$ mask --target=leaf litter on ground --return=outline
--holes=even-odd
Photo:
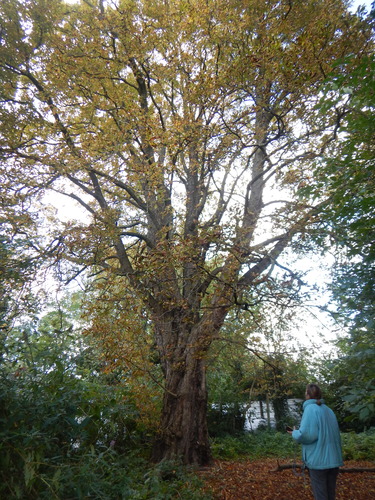
[[[302,476],[300,469],[288,469],[275,472],[279,463],[285,463],[292,464],[292,462],[283,462],[274,458],[268,458],[260,460],[226,461],[217,459],[212,467],[199,472],[199,476],[204,481],[205,489],[211,491],[214,500],[314,500],[311,492],[309,476],[307,470]],[[351,472],[349,473],[340,473],[338,478],[336,500],[370,500],[375,499],[375,472]],[[363,461],[346,461],[344,468],[374,468],[374,463]]]

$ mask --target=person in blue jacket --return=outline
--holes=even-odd
[[[302,444],[302,454],[303,462],[309,470],[311,485],[315,500],[335,500],[335,495],[337,478],[339,471],[339,467],[343,465],[341,439],[338,423],[334,412],[327,406],[322,398],[321,390],[317,384],[308,384],[305,393],[306,399],[303,405],[303,413],[300,428],[289,432],[296,441]]]

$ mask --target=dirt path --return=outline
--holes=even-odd
[[[296,477],[291,469],[275,472],[269,472],[277,467],[277,459],[264,459],[255,461],[216,461],[214,466],[206,471],[200,472],[200,476],[204,479],[208,487],[213,491],[215,500],[313,500],[308,474],[303,477]],[[340,473],[338,479],[336,500],[375,500],[375,473],[367,472],[359,473]],[[374,463],[346,461],[344,467],[374,467]],[[280,464],[292,463],[287,460],[280,460]]]

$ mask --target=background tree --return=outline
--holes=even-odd
[[[9,208],[2,197],[0,207],[0,360],[5,352],[7,336],[17,318],[21,315],[33,315],[38,303],[38,298],[31,288],[40,261],[35,251],[36,239],[32,234],[35,227],[35,223],[31,214],[23,214],[18,210],[9,217]]]
[[[207,363],[207,374],[209,394],[209,427],[210,435],[218,435],[243,432],[246,418],[253,403],[258,401],[262,416],[271,426],[271,413],[273,411],[277,429],[284,430],[286,421],[292,421],[287,399],[304,397],[306,381],[310,379],[311,367],[308,350],[296,340],[294,333],[310,324],[304,305],[309,296],[309,287],[300,279],[291,280],[285,268],[258,288],[256,296],[252,297],[249,293],[243,296],[244,302],[228,314],[220,335],[214,339]],[[314,341],[310,338],[309,345],[310,351]]]
[[[321,199],[312,204],[297,194],[299,185],[309,182],[309,164],[331,144],[346,103],[318,116],[315,106],[321,84],[336,60],[354,52],[359,59],[368,50],[369,23],[347,12],[343,1],[272,2],[244,1],[151,1],[123,0],[105,3],[97,1],[68,5],[58,0],[27,2],[8,0],[1,3],[0,77],[2,82],[1,173],[9,199],[15,191],[38,197],[48,190],[70,197],[86,212],[87,220],[49,225],[55,239],[48,254],[57,260],[69,260],[69,279],[90,268],[101,269],[106,280],[117,274],[147,308],[164,378],[164,393],[159,435],[154,450],[155,460],[180,456],[187,463],[206,463],[210,461],[206,416],[207,401],[206,360],[213,338],[217,336],[230,309],[241,300],[241,293],[250,288],[255,295],[258,285],[267,280],[283,250],[307,230],[319,216]]]
[[[375,123],[374,119],[375,103],[373,88],[375,77],[375,60],[373,56],[352,73],[351,78],[341,79],[337,82],[342,93],[351,95],[352,112],[347,121],[346,131],[349,135],[343,145],[342,157],[338,158],[341,174],[348,182],[343,182],[337,192],[342,195],[340,203],[335,206],[332,219],[334,232],[340,250],[332,287],[333,295],[338,300],[340,316],[349,327],[349,338],[341,340],[342,354],[336,367],[336,377],[342,382],[339,394],[345,402],[344,406],[354,419],[364,426],[371,427],[375,422],[375,369],[372,361],[375,355],[374,326],[375,303],[374,299],[375,275],[375,250],[372,226],[375,219],[375,147]]]
[[[324,218],[326,225],[324,234],[329,234],[330,244],[335,246],[337,259],[334,267],[331,288],[333,296],[338,305],[336,316],[344,327],[349,332],[349,336],[342,335],[339,344],[341,351],[340,357],[334,365],[334,376],[337,388],[336,395],[345,400],[344,409],[349,420],[355,420],[357,427],[374,425],[375,411],[375,373],[372,361],[375,353],[374,334],[374,321],[375,253],[373,233],[373,225],[375,218],[375,161],[375,122],[374,118],[375,104],[374,94],[375,70],[375,60],[373,54],[353,67],[350,73],[346,73],[346,66],[352,60],[342,60],[339,67],[342,71],[328,81],[326,88],[327,93],[322,104],[323,110],[343,100],[348,101],[348,113],[343,122],[342,131],[344,135],[337,153],[319,166],[319,188],[323,185],[333,193],[332,202],[326,207]],[[369,17],[374,20],[374,10]],[[316,192],[313,184],[309,187]]]

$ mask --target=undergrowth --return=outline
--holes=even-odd
[[[30,449],[23,457],[23,465],[19,464],[18,474],[11,474],[15,463],[6,463],[5,456],[2,457],[3,472],[8,466],[8,475],[2,474],[2,482],[0,486],[0,497],[9,499],[38,500],[56,499],[85,500],[91,498],[98,500],[172,500],[177,498],[184,500],[210,500],[210,494],[204,491],[202,482],[192,469],[171,461],[166,461],[154,466],[148,462],[143,451],[135,449],[120,453],[110,447],[101,449],[91,446],[83,452],[63,457],[41,457]],[[300,460],[300,445],[296,444],[288,434],[274,431],[264,431],[234,436],[229,436],[213,439],[211,443],[214,459],[234,460],[249,459],[260,460],[265,457],[290,458],[294,457]],[[375,460],[375,431],[360,434],[350,433],[342,435],[344,460]]]
[[[227,436],[213,439],[211,445],[213,454],[215,458],[229,460],[234,460],[244,458],[259,459],[265,457],[274,457],[285,458],[293,456],[294,452],[294,445],[292,439],[288,434],[274,431],[263,431],[243,434],[236,436]]]
[[[374,429],[358,434],[353,432],[342,434],[342,439],[344,460],[364,460],[375,461],[375,429]]]
[[[30,459],[24,464],[24,476],[9,476],[0,486],[0,498],[30,500],[67,500],[84,500],[88,499],[103,500],[171,500],[178,498],[184,500],[208,500],[212,497],[206,495],[202,490],[203,483],[192,470],[175,462],[167,461],[155,466],[150,465],[147,461],[134,455],[121,455],[110,449],[100,452],[93,448],[79,458],[61,462],[50,460],[41,467]]]
[[[267,430],[235,436],[228,436],[212,439],[211,445],[214,458],[228,460],[246,459],[250,458],[255,460],[265,457],[290,458],[296,456],[298,459],[301,455],[301,446],[294,441],[289,434]],[[344,460],[364,460],[375,461],[375,429],[361,433],[343,433],[342,438],[343,454]]]

